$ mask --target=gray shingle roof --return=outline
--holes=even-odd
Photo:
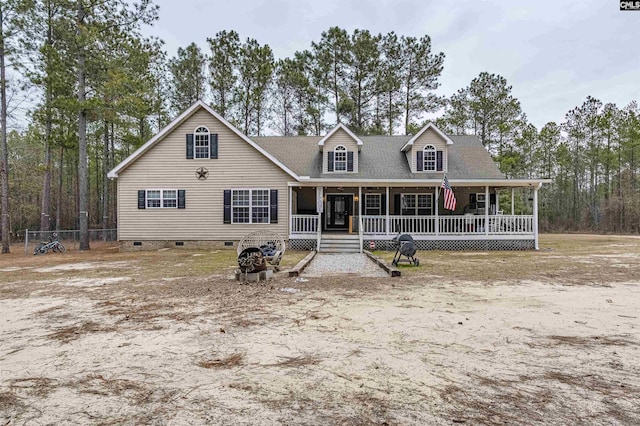
[[[411,173],[406,154],[400,150],[412,136],[359,136],[363,143],[359,158],[358,173],[322,173],[322,155],[317,144],[322,137],[318,136],[300,136],[278,137],[252,137],[251,139],[298,175],[314,178],[377,179],[442,179],[442,173]],[[448,147],[448,169],[447,176],[450,180],[463,179],[504,179],[504,175],[499,170],[489,154],[476,136],[450,136],[454,143]]]

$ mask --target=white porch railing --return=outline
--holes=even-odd
[[[478,235],[487,234],[485,223],[486,218],[482,215],[471,215],[441,216],[437,217],[438,225],[436,230],[436,216],[407,216],[389,215],[389,235],[395,235],[399,233],[405,233],[417,235]],[[529,215],[518,216],[506,215],[491,215],[487,218],[489,223],[488,234],[493,235],[520,235],[533,233],[533,216]],[[363,231],[364,235],[387,235],[386,216],[362,216]]]
[[[291,230],[290,232],[293,234],[316,234],[318,230],[318,215],[292,215]]]
[[[488,232],[486,231],[485,222],[486,218],[482,215],[451,215],[437,217],[438,226],[436,231],[436,216],[409,216],[389,215],[389,232],[387,232],[387,216],[362,216],[358,224],[362,224],[363,235],[395,235],[399,233],[406,233],[414,235],[525,235],[533,235],[533,215],[488,215]],[[319,215],[292,215],[292,225],[291,234],[318,234]],[[354,231],[358,231],[358,227],[354,222]]]
[[[512,216],[510,215],[498,215],[494,216],[489,216],[489,233],[492,234],[508,235],[527,234],[531,234],[534,232],[533,227],[533,215]]]

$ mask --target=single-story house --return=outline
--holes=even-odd
[[[447,135],[430,123],[413,136],[357,136],[341,123],[323,136],[247,137],[202,101],[198,101],[111,171],[107,176],[117,178],[118,238],[122,248],[156,248],[160,246],[233,245],[250,232],[261,230],[278,232],[291,247],[299,249],[331,249],[394,248],[393,238],[400,233],[410,234],[420,249],[533,249],[538,247],[538,192],[545,179],[506,179],[476,136]],[[501,206],[498,193],[528,188],[532,203],[531,214],[515,215],[513,201]],[[442,185],[445,175],[457,200],[454,210],[445,209]]]

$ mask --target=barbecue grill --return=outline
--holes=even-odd
[[[396,245],[397,249],[392,262],[392,265],[396,266],[400,263],[408,263],[414,266],[419,266],[419,260],[414,257],[416,253],[417,249],[413,238],[408,234],[398,234],[393,240]],[[402,256],[407,257],[403,260]]]

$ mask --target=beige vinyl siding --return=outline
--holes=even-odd
[[[262,230],[276,231],[285,237],[288,233],[288,183],[292,178],[205,110],[200,109],[118,175],[118,231],[120,240],[238,240],[251,231]],[[278,224],[223,224],[223,198],[225,189],[278,189]],[[137,191],[143,189],[184,189],[186,193],[186,209],[137,209]],[[186,159],[186,134],[191,133],[199,126],[206,126],[212,133],[218,133],[218,159]],[[197,180],[195,171],[203,166],[209,170],[208,180]]]
[[[354,173],[358,173],[358,165],[359,155],[357,142],[346,132],[342,129],[338,129],[331,137],[324,142],[323,151],[323,173],[328,173],[328,152],[333,152],[336,146],[341,145],[345,146],[346,150],[354,152]],[[347,173],[345,172],[337,172],[340,173]]]
[[[423,133],[413,144],[411,152],[411,168],[413,173],[417,172],[417,152],[423,150],[426,145],[433,145],[437,151],[443,151],[443,172],[446,173],[448,161],[447,148],[446,141],[433,130],[430,128]]]

